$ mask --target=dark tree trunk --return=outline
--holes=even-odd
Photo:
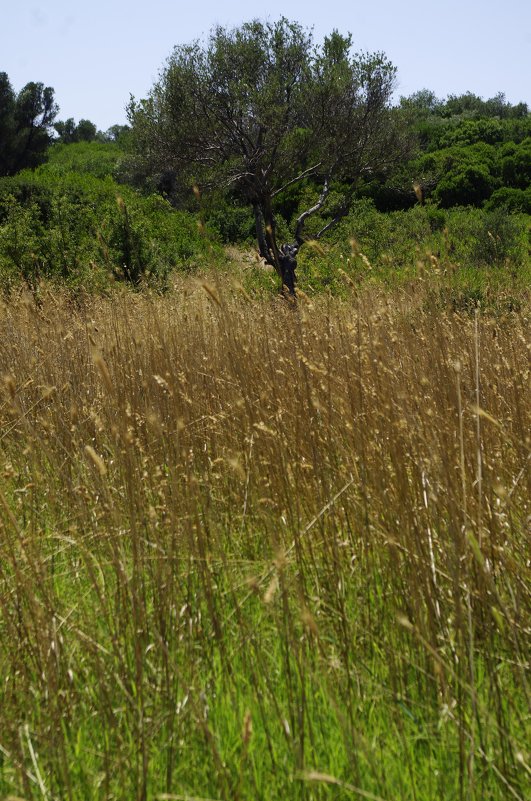
[[[263,197],[261,205],[265,227],[265,236],[269,258],[269,263],[273,265],[282,279],[282,274],[280,264],[278,247],[276,241],[276,223],[272,207],[271,197],[267,195]]]
[[[269,264],[269,257],[266,239],[265,236],[263,215],[259,204],[255,202],[253,205],[253,209],[255,221],[256,237],[260,256]]]
[[[287,288],[290,295],[295,295],[296,273],[298,248],[298,244],[286,244],[288,243],[282,245],[279,251],[279,259],[282,276],[283,285]]]
[[[301,213],[297,218],[293,243],[285,243],[278,247],[276,240],[276,224],[272,203],[273,197],[286,188],[306,175],[315,171],[319,163],[305,171],[282,187],[271,194],[266,192],[255,195],[256,199],[253,203],[257,239],[260,253],[267,263],[274,267],[282,282],[283,288],[287,290],[290,295],[295,295],[297,259],[298,253],[305,240],[303,233],[307,219],[318,212],[325,206],[330,192],[331,178],[335,164],[323,179],[322,190],[316,203]],[[333,218],[326,223],[312,238],[318,240],[348,212],[357,183],[353,182],[347,192],[343,203],[337,210]]]
[[[290,295],[295,295],[297,256],[299,247],[298,243],[285,243],[279,248],[276,241],[276,225],[270,197],[266,196],[259,202],[253,203],[257,241],[260,254],[268,264],[274,267],[282,282],[283,287],[287,289]]]

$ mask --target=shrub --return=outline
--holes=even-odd
[[[43,267],[45,246],[45,233],[40,218],[40,211],[38,205],[31,202],[23,207],[12,194],[0,197],[0,278],[5,285],[9,285],[19,278],[25,280],[27,284],[33,286],[40,276]]]
[[[115,142],[80,142],[69,144],[54,143],[49,150],[47,171],[52,171],[57,175],[64,175],[71,172],[87,173],[99,178],[104,178],[108,176],[115,176],[119,170],[124,153]]]
[[[433,194],[434,197],[443,207],[447,208],[458,205],[481,205],[492,193],[496,185],[495,179],[485,164],[477,163],[460,166],[444,176],[439,182]]]
[[[504,208],[508,212],[519,212],[531,214],[531,187],[524,189],[506,187],[502,187],[494,192],[484,207],[489,211],[500,208]]]
[[[514,147],[501,161],[501,174],[504,185],[525,190],[531,184],[531,138],[527,138],[524,142]]]
[[[510,215],[504,208],[498,208],[484,214],[473,246],[473,253],[479,263],[501,265],[507,260],[518,262],[522,260],[523,254],[523,228],[522,221],[516,216]]]
[[[242,207],[232,203],[224,202],[223,204],[215,207],[208,211],[206,215],[206,220],[210,230],[218,236],[221,242],[228,244],[240,243],[254,237],[254,222],[252,213],[248,207]]]
[[[170,269],[177,268],[189,269],[216,253],[215,241],[201,233],[192,214],[174,210],[168,202],[159,197],[145,197],[128,187],[118,185],[110,176],[99,178],[89,173],[72,172],[59,175],[53,167],[47,166],[32,173],[26,171],[15,178],[0,180],[0,261],[3,275],[18,276],[28,281],[44,276],[92,286],[96,276],[98,285],[106,274],[106,280],[125,280],[135,285],[145,280],[159,287],[165,287]]]
[[[503,208],[490,211],[468,208],[448,210],[447,217],[448,239],[451,259],[454,264],[466,268],[470,267],[501,266],[508,261],[515,266],[524,265],[526,258],[526,220],[522,215],[510,214]]]
[[[425,206],[425,212],[428,223],[432,232],[441,231],[446,227],[446,215],[444,211],[430,204]]]

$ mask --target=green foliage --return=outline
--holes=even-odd
[[[487,144],[494,144],[504,140],[504,126],[498,119],[488,119],[466,120],[462,121],[457,126],[445,131],[441,136],[438,143],[439,148],[451,147],[455,145],[463,146],[475,144],[479,142],[483,142]]]
[[[495,191],[503,187],[525,190],[529,187],[531,179],[531,137],[519,143],[511,142],[496,146],[479,141],[474,144],[454,145],[428,153],[419,158],[414,167],[415,174],[422,176],[420,181],[434,200],[438,201],[445,208],[461,205],[481,205],[490,198]]]
[[[526,190],[531,184],[531,137],[529,137],[522,142],[517,144],[506,145],[500,154],[500,159],[501,177],[505,186]]]
[[[409,182],[418,182],[426,196],[431,197],[445,207],[464,205],[483,205],[499,188],[508,187],[525,190],[530,182],[530,154],[531,117],[525,104],[510,105],[502,94],[485,101],[471,93],[450,97],[445,101],[437,99],[431,91],[423,90],[408,98],[402,98],[398,111],[404,116],[409,127],[416,131],[419,151],[417,158],[408,166]],[[391,177],[391,187],[401,180],[404,185],[404,173]],[[379,204],[381,209],[393,208],[393,193],[389,192],[389,205]],[[380,193],[384,203],[386,194]]]
[[[443,231],[446,225],[447,219],[446,214],[440,209],[430,204],[427,204],[424,209],[425,214],[432,233],[438,231]]]
[[[498,208],[504,208],[508,212],[519,212],[531,215],[531,187],[528,186],[525,190],[505,187],[498,189],[493,193],[485,207],[488,211]]]
[[[87,119],[82,119],[76,124],[73,118],[70,118],[65,121],[59,121],[54,124],[54,128],[58,135],[59,141],[64,144],[69,144],[77,142],[90,142],[96,140],[98,132],[96,125]]]
[[[124,152],[116,142],[82,142],[66,145],[59,143],[53,143],[48,152],[48,168],[53,170],[60,180],[64,176],[73,171],[79,173],[88,173],[98,178],[104,178],[108,176],[118,177],[121,171]]]
[[[99,288],[110,280],[123,280],[137,286],[146,281],[164,287],[173,268],[188,269],[220,253],[207,231],[220,243],[246,245],[256,236],[260,255],[285,279],[277,243],[297,241],[301,287],[343,287],[337,269],[340,256],[360,277],[393,276],[413,272],[428,252],[461,268],[509,264],[518,269],[528,259],[528,243],[523,214],[531,213],[531,117],[525,104],[511,105],[501,93],[486,101],[470,92],[443,100],[424,89],[389,107],[395,71],[383,54],[351,54],[351,38],[334,32],[316,47],[311,32],[284,18],[275,23],[250,22],[232,30],[216,27],[206,42],[177,47],[147,99],[130,105],[131,128],[116,124],[103,134],[87,119],[54,122],[57,112],[51,87],[30,83],[17,96],[4,72],[0,74],[0,207],[0,277],[4,282],[22,279],[32,286],[43,276]],[[412,162],[407,130],[415,133],[418,149]],[[302,245],[325,234],[329,246]],[[190,189],[198,183],[202,192],[199,207]],[[50,144],[52,126],[60,137]]]
[[[449,173],[440,179],[432,196],[445,208],[466,204],[479,205],[489,198],[496,185],[496,181],[485,164],[477,163],[466,163],[458,165]]]
[[[529,112],[526,103],[521,103],[514,105],[507,101],[503,93],[499,93],[492,98],[485,100],[471,92],[467,92],[461,95],[449,95],[446,101],[438,106],[437,113],[444,117],[453,117],[457,116],[468,117],[488,117],[504,119],[525,117]]]
[[[473,243],[473,256],[477,262],[487,265],[502,265],[507,261],[515,263],[520,261],[523,256],[523,241],[521,220],[514,215],[507,214],[506,209],[498,208],[481,215]]]
[[[482,143],[466,146],[454,146],[424,155],[416,163],[416,172],[423,176],[423,184],[429,186],[431,180],[436,185],[431,194],[433,198],[446,208],[458,205],[481,205],[500,184],[496,176],[496,154],[493,146]]]
[[[220,241],[226,244],[232,244],[241,243],[254,238],[254,222],[251,210],[247,207],[236,204],[234,201],[227,201],[224,203],[213,205],[206,215],[206,221],[210,230],[219,236]]]
[[[525,117],[504,119],[479,118],[473,119],[452,118],[444,119],[437,116],[424,121],[422,128],[425,138],[425,144],[424,149],[430,152],[454,145],[467,145],[481,142],[501,146],[505,143],[520,143],[531,135],[531,114]]]
[[[400,98],[400,108],[412,115],[417,119],[439,118],[443,120],[466,120],[482,118],[492,118],[502,120],[519,120],[527,117],[528,113],[527,103],[519,103],[514,105],[507,101],[503,93],[499,93],[495,97],[485,100],[471,92],[467,92],[461,95],[449,95],[445,100],[437,98],[431,90],[421,89],[410,96]]]
[[[12,175],[25,168],[33,168],[44,161],[47,148],[51,140],[51,130],[58,108],[54,100],[54,90],[50,87],[46,87],[41,83],[30,82],[16,95],[5,72],[0,72],[0,176]]]
[[[33,173],[27,171],[0,181],[0,280],[11,283],[21,278],[33,286],[43,276],[98,289],[113,280],[124,280],[136,286],[144,281],[163,289],[172,269],[190,269],[216,253],[216,245],[199,231],[193,214],[176,211],[161,197],[144,197],[128,187],[118,185],[111,176],[96,177],[108,170],[105,159],[98,169],[96,154],[116,146],[81,143],[67,146],[54,145],[54,160]],[[68,164],[81,164],[85,171],[71,171]]]
[[[128,125],[118,124],[114,124],[106,131],[100,135],[102,140],[108,142],[113,142],[124,147],[128,144],[130,137],[130,129]]]
[[[0,202],[0,276],[13,278],[15,274],[25,280],[28,285],[34,285],[40,276],[42,265],[42,248],[45,232],[42,222],[39,205],[35,202],[31,202],[24,205],[19,204],[13,195],[7,193]]]
[[[430,204],[419,205],[409,210],[383,214],[378,212],[371,201],[364,199],[354,203],[351,213],[331,232],[329,245],[309,243],[301,249],[299,260],[299,286],[306,291],[315,291],[327,287],[338,293],[345,290],[344,272],[355,282],[372,282],[392,284],[427,273],[436,273],[452,283],[464,276],[465,286],[458,291],[475,292],[481,284],[485,270],[507,267],[507,281],[514,273],[521,274],[524,282],[529,263],[528,222],[524,215],[508,214],[505,208],[493,211],[471,208],[442,210]],[[326,220],[317,218],[311,222],[315,229]]]

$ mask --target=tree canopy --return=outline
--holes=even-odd
[[[45,87],[42,83],[30,82],[17,94],[13,90],[7,74],[3,71],[0,75],[0,175],[11,175],[27,167],[35,167],[44,160],[46,151],[51,140],[53,123],[58,112],[58,107],[54,99],[54,90],[50,87]]]
[[[58,141],[64,144],[69,144],[79,142],[88,142],[96,140],[98,134],[96,125],[87,119],[82,119],[76,124],[74,118],[69,118],[64,121],[59,121],[54,124],[54,128],[58,136]]]
[[[231,30],[216,26],[207,41],[176,47],[148,97],[138,102],[132,99],[129,109],[134,144],[147,172],[163,180],[170,176],[183,190],[197,183],[202,189],[222,186],[253,208],[260,255],[276,269],[285,286],[293,293],[297,253],[304,240],[306,219],[329,204],[330,220],[314,235],[317,239],[348,211],[359,179],[387,172],[404,154],[404,140],[390,106],[396,70],[383,53],[353,54],[351,37],[334,32],[317,46],[310,31],[284,18],[274,23],[253,21]],[[278,244],[275,205],[284,190],[311,177],[316,194],[311,203],[296,217],[292,242]],[[333,204],[330,194],[334,182]]]

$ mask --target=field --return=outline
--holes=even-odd
[[[525,297],[516,310],[451,309],[420,282],[387,289],[350,287],[341,298],[301,296],[297,304],[273,297],[251,298],[244,289],[184,278],[166,297],[122,291],[107,299],[45,289],[39,299],[15,293],[0,311],[0,798],[83,800],[128,799],[339,801],[362,798],[372,801],[525,801],[531,788],[529,486],[529,315]]]

